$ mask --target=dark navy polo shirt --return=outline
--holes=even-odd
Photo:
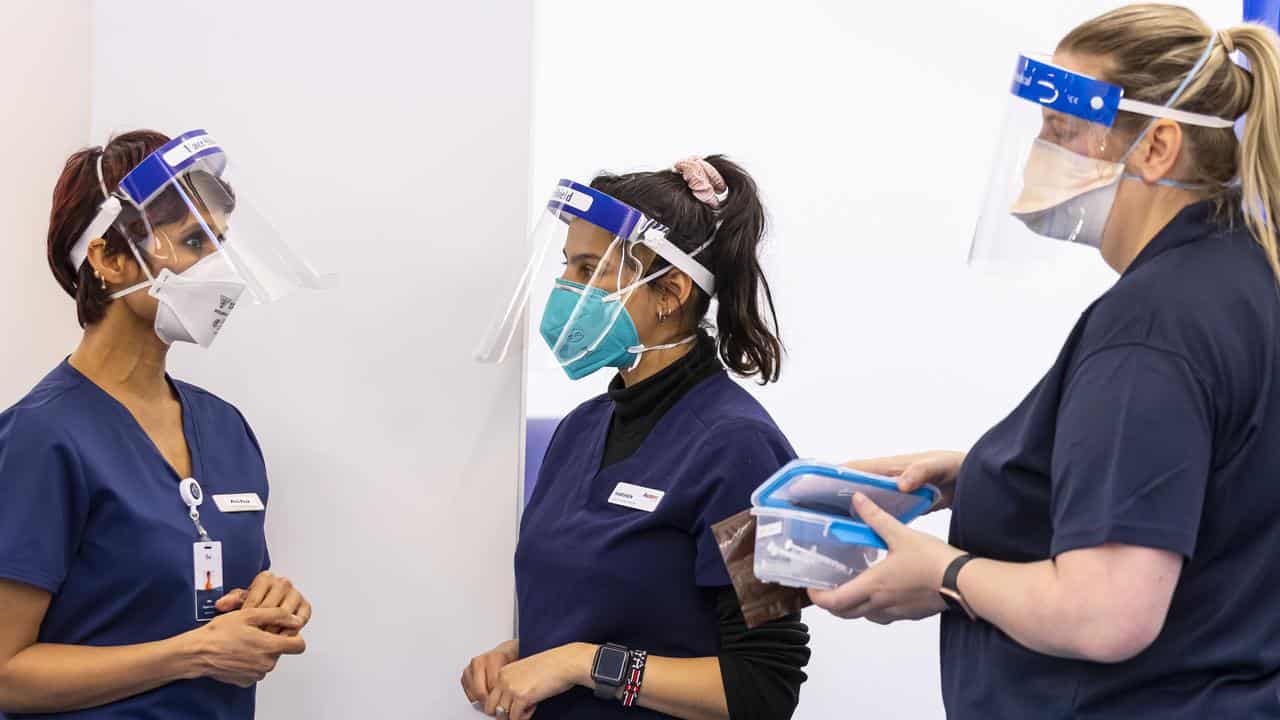
[[[1129,661],[1108,665],[1050,657],[1026,649],[993,626],[944,612],[941,642],[943,694],[949,718],[1207,719],[1280,717],[1280,438],[1280,289],[1262,251],[1240,222],[1205,202],[1186,207],[1142,251],[1118,282],[1083,313],[1052,369],[1024,401],[974,446],[959,475],[951,529],[951,543],[979,556],[1014,562],[1040,561],[1071,550],[1113,543],[1164,549],[1186,558],[1163,629],[1151,647]]]
[[[632,456],[600,470],[614,402],[604,395],[580,406],[561,423],[548,449],[531,502],[523,517],[515,560],[521,656],[527,657],[571,642],[618,643],[664,657],[688,658],[718,656],[721,638],[715,597],[731,583],[710,526],[749,507],[753,490],[796,455],[788,442],[761,405],[722,371],[695,386],[666,413]],[[538,719],[668,718],[650,710],[597,700],[590,689],[578,687],[538,705]],[[665,493],[652,513],[612,504],[608,501],[620,482]]]
[[[180,479],[126,408],[64,361],[19,403],[0,414],[0,577],[41,588],[53,595],[39,634],[38,642],[98,646],[138,644],[172,637],[196,628],[193,545],[199,538],[178,490]],[[182,404],[184,429],[197,479],[205,493],[200,520],[213,540],[222,542],[224,588],[247,588],[257,573],[269,566],[262,512],[221,513],[212,499],[213,494],[257,493],[265,504],[269,495],[262,450],[237,409],[197,387],[171,380]],[[254,691],[206,679],[178,682],[99,708],[57,715],[9,715],[11,719],[39,717],[148,720],[178,718],[243,720],[254,716]]]

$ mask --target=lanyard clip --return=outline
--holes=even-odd
[[[203,502],[203,492],[198,482],[193,478],[187,478],[180,483],[179,490],[181,498],[189,509],[189,515],[195,528],[204,542],[210,542],[211,538],[201,524],[198,508]]]

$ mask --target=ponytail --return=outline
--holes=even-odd
[[[780,376],[783,347],[779,337],[777,317],[770,286],[759,262],[759,248],[766,229],[766,218],[754,180],[740,167],[720,154],[705,158],[723,177],[728,187],[728,196],[719,213],[720,224],[712,250],[712,272],[716,275],[718,308],[716,318],[718,348],[722,361],[733,371],[744,376],[758,375],[762,384],[776,381]]]
[[[670,170],[599,175],[591,182],[591,186],[645,213],[669,228],[667,239],[685,252],[692,253],[715,234],[715,240],[698,254],[697,259],[715,275],[718,306],[715,321],[717,353],[727,368],[743,377],[757,376],[763,385],[779,379],[784,348],[778,334],[778,323],[770,287],[757,257],[767,221],[755,183],[745,170],[721,154],[705,158],[726,183],[728,196],[712,205],[699,199],[681,173]],[[700,288],[694,286],[694,294],[681,312],[692,329],[703,323],[712,299]],[[656,257],[646,271],[655,272],[669,264],[664,258]],[[653,287],[662,291],[660,280]]]
[[[1280,280],[1280,254],[1276,225],[1280,220],[1280,52],[1276,33],[1265,26],[1254,24],[1242,24],[1221,33],[1248,60],[1252,82],[1252,92],[1245,114],[1244,129],[1241,137],[1238,168],[1245,222],[1254,237],[1263,249],[1274,272]]]

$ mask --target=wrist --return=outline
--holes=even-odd
[[[166,666],[170,668],[173,680],[190,680],[203,677],[207,669],[204,660],[206,656],[206,645],[203,638],[203,627],[179,635],[162,642],[167,645],[166,650]]]
[[[519,658],[519,639],[512,639],[504,642],[495,647],[493,651],[500,654],[510,663],[516,662]]]
[[[565,666],[567,678],[574,684],[592,689],[596,686],[592,674],[596,654],[600,646],[594,644],[578,642],[563,646],[566,652],[567,662]]]
[[[962,612],[972,621],[977,621],[978,617],[959,586],[959,578],[963,569],[976,558],[967,553],[961,553],[953,558],[946,568],[939,591],[949,609]]]
[[[938,588],[943,587],[945,576],[948,569],[953,562],[958,558],[968,554],[963,551],[950,545],[945,545],[945,552],[939,554],[939,560],[935,565],[933,576],[933,587]]]

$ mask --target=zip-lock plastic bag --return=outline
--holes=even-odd
[[[760,581],[754,574],[757,522],[750,510],[745,510],[712,526],[712,530],[734,587],[748,628],[752,628],[797,612],[812,604],[804,590]]]

